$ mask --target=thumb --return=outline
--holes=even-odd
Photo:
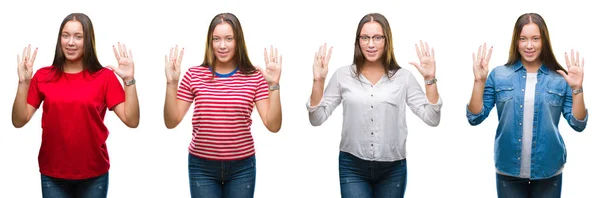
[[[418,64],[420,63],[414,62],[410,62],[408,63],[414,66],[414,67],[420,71],[421,69],[420,65]]]
[[[115,72],[116,70],[116,68],[115,67],[111,65],[107,65],[106,67],[111,70]]]
[[[259,66],[253,66],[262,73],[264,74],[264,70]]]
[[[560,70],[555,71],[558,73],[566,79],[567,77],[567,75],[564,71]]]

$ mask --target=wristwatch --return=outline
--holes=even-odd
[[[136,80],[132,78],[132,79],[128,81],[124,81],[124,83],[127,87],[128,86],[132,85],[136,83]]]
[[[579,94],[583,92],[583,88],[578,88],[580,89],[576,89],[572,90],[572,94],[575,95]]]
[[[431,85],[437,82],[437,80],[434,76],[434,78],[430,80],[425,80],[425,84],[427,85]]]
[[[279,90],[280,87],[279,84],[274,84],[276,85],[270,85],[268,89],[270,90],[268,91],[272,91]]]

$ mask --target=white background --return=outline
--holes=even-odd
[[[342,116],[341,105],[329,120],[318,128],[309,124],[305,103],[311,94],[313,54],[324,41],[334,47],[329,76],[339,67],[351,64],[356,29],[360,19],[367,13],[380,12],[388,18],[393,32],[396,57],[401,65],[421,79],[420,73],[407,62],[417,60],[413,45],[422,38],[435,48],[439,91],[444,102],[441,124],[436,128],[428,127],[409,111],[407,117],[410,134],[408,138],[408,174],[407,197],[496,197],[493,155],[494,136],[497,123],[496,109],[480,126],[470,127],[465,116],[465,108],[471,94],[473,80],[471,55],[483,41],[493,45],[495,50],[491,62],[492,67],[503,64],[507,61],[513,26],[518,16],[527,12],[537,12],[544,17],[548,25],[555,54],[564,67],[564,52],[573,48],[579,50],[585,59],[585,100],[590,113],[587,130],[577,134],[562,118],[559,126],[568,149],[568,158],[563,177],[563,197],[599,197],[597,180],[600,176],[598,154],[600,150],[597,111],[598,91],[592,86],[598,84],[599,60],[597,21],[600,17],[589,1],[564,1],[557,3],[542,1],[398,1],[313,1],[183,1],[173,0],[157,2],[93,1],[11,1],[0,6],[0,59],[1,71],[0,127],[0,197],[41,197],[40,177],[37,161],[41,135],[41,110],[20,130],[11,125],[11,110],[18,82],[15,57],[28,43],[40,49],[33,69],[51,65],[60,23],[70,12],[82,12],[91,17],[95,30],[98,56],[102,64],[117,64],[110,47],[118,42],[124,43],[133,51],[141,112],[141,121],[138,129],[128,129],[112,112],[108,112],[105,122],[111,133],[107,141],[111,161],[109,197],[189,197],[187,162],[187,147],[191,140],[191,115],[187,116],[176,129],[167,130],[163,123],[163,111],[165,87],[164,56],[173,45],[178,44],[186,49],[182,70],[202,62],[207,28],[213,16],[222,12],[233,12],[241,20],[251,60],[257,65],[264,66],[262,50],[272,44],[283,53],[283,70],[280,84],[283,110],[283,125],[279,133],[273,134],[267,131],[255,110],[252,130],[257,152],[257,166],[256,197],[339,197],[338,158]]]

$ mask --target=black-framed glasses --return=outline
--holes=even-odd
[[[358,37],[361,42],[366,43],[367,43],[372,39],[375,44],[379,44],[382,43],[385,38],[385,36],[379,35],[369,36],[363,35],[361,35]]]

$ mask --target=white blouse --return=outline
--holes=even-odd
[[[379,161],[394,161],[406,159],[406,139],[407,135],[406,114],[406,106],[429,126],[437,126],[440,121],[442,103],[441,96],[436,104],[431,104],[414,76],[407,69],[401,69],[389,78],[385,74],[374,86],[361,74],[358,80],[355,75],[355,65],[341,67],[336,70],[332,76],[324,92],[323,97],[319,104],[315,106],[310,106],[310,98],[306,105],[309,112],[310,123],[314,126],[318,126],[325,122],[339,104],[343,101],[343,117],[342,136],[340,146],[340,150],[351,154],[364,160]]]

